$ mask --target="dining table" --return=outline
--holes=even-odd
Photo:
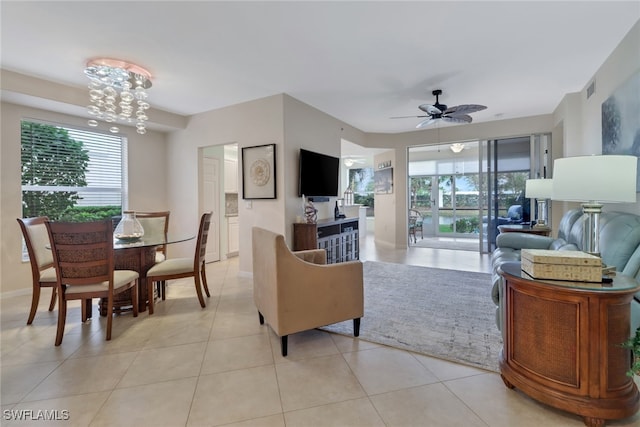
[[[149,298],[156,295],[149,296],[147,290],[146,272],[156,263],[156,255],[157,247],[167,244],[173,244],[188,241],[195,238],[195,234],[179,233],[170,233],[165,234],[146,234],[134,241],[129,241],[119,240],[114,237],[114,262],[116,270],[132,270],[138,272],[139,276],[138,281],[138,311],[142,312],[146,311]],[[132,299],[130,291],[125,291],[115,296],[114,303],[114,312],[120,312],[132,310]],[[99,309],[101,316],[106,316],[107,310],[107,300],[104,298],[100,300]]]

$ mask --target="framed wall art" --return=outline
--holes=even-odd
[[[393,194],[393,168],[389,168],[381,169],[374,171],[374,190],[375,194]]]
[[[640,191],[640,96],[640,73],[635,73],[632,77],[615,90],[602,104],[602,154],[632,155],[638,157],[639,167],[638,166],[637,185],[638,191]]]
[[[268,144],[259,146],[247,147],[242,147],[242,183],[243,199],[275,199],[277,195],[276,192],[276,144]]]

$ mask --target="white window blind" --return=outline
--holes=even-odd
[[[23,217],[29,217],[45,215],[53,219],[65,219],[74,208],[83,207],[117,207],[119,212],[122,203],[126,178],[123,173],[126,169],[123,160],[123,150],[126,146],[126,139],[120,136],[82,130],[59,125],[30,121],[21,121],[21,146]]]

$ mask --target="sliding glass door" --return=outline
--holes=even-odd
[[[479,172],[478,151],[479,143],[475,141],[464,142],[462,151],[454,152],[449,149],[450,144],[435,146],[411,147],[409,151],[409,208],[418,210],[423,215],[423,230],[425,237],[461,237],[478,239],[480,229],[479,200]]]
[[[446,175],[438,177],[440,193],[438,208],[439,225],[436,235],[439,236],[462,237],[477,238],[479,234],[479,198],[478,173],[472,174]]]
[[[491,252],[495,247],[495,241],[501,224],[526,224],[535,218],[535,207],[530,199],[525,198],[525,183],[528,178],[548,178],[548,159],[551,148],[551,136],[547,134],[480,141],[471,141],[455,144],[463,149],[454,151],[451,143],[429,146],[410,147],[408,151],[409,196],[409,208],[419,210],[424,218],[424,236],[439,237],[473,238],[478,240],[480,252]]]
[[[482,252],[491,252],[495,247],[495,243],[500,225],[509,224],[528,224],[531,219],[530,211],[531,205],[530,201],[525,198],[525,183],[531,174],[531,136],[483,141],[481,147],[483,170],[483,175],[481,179],[483,191],[482,209],[485,213],[482,217]]]

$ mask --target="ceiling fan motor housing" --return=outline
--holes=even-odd
[[[444,113],[447,109],[447,105],[441,104],[439,102],[439,95],[443,94],[442,93],[442,90],[438,89],[437,90],[433,90],[432,93],[436,98],[436,102],[432,105]],[[441,114],[433,114],[434,119],[435,118],[441,118]]]

